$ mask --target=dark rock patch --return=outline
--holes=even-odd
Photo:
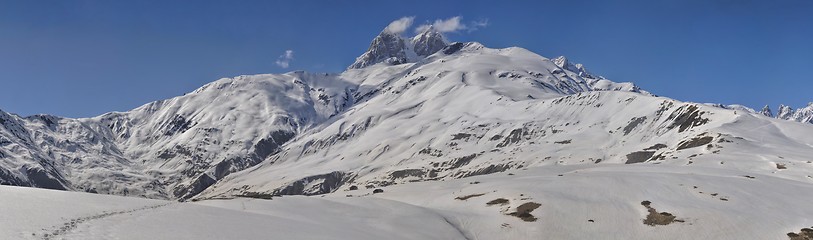
[[[436,157],[440,157],[444,155],[443,154],[441,150],[430,148],[432,147],[427,147],[423,149],[422,149],[417,153],[421,154],[425,154]]]
[[[180,115],[175,115],[173,119],[168,123],[167,124],[165,128],[164,134],[168,136],[177,134],[178,133],[182,133],[186,131],[191,128],[194,124],[191,120],[188,120],[184,117]]]
[[[417,177],[421,178],[425,175],[425,171],[422,169],[405,169],[401,170],[394,171],[390,174],[390,178],[394,180],[396,179],[400,179],[410,177]]]
[[[273,196],[272,194],[256,192],[245,192],[245,193],[238,195],[234,195],[237,197],[255,198],[259,199],[272,200]]]
[[[27,183],[13,174],[9,171],[1,167],[0,168],[0,185],[22,186],[29,186],[31,185]]]
[[[644,122],[647,118],[648,117],[644,116],[642,117],[636,117],[632,118],[629,124],[623,128],[624,135],[627,135],[639,125]]]
[[[467,139],[472,136],[472,134],[464,133],[458,133],[451,136],[454,137],[450,140],[455,141],[453,140]]]
[[[504,140],[495,146],[499,147],[504,147],[521,141],[524,132],[524,128],[518,128],[513,130],[503,139]]]
[[[487,206],[498,205],[505,205],[509,203],[509,200],[504,198],[498,198],[493,200],[492,200],[486,203]]]
[[[664,148],[668,147],[667,146],[667,145],[659,143],[657,144],[656,144],[650,147],[643,149],[644,150],[658,150]]]
[[[482,175],[490,174],[494,173],[503,172],[512,168],[511,165],[507,164],[498,164],[496,165],[492,164],[484,168],[479,169],[463,174],[462,177],[468,177]]]
[[[444,54],[449,55],[454,53],[458,51],[464,47],[464,43],[459,42],[455,42],[447,46],[441,50]]]
[[[176,186],[173,191],[174,195],[180,199],[188,199],[193,197],[215,183],[216,181],[215,179],[204,173],[199,175],[192,183],[187,186],[180,185]]]
[[[467,200],[471,198],[478,197],[485,195],[487,193],[481,193],[477,194],[473,194],[462,196],[455,197],[456,200],[460,200],[463,201]]]
[[[677,150],[681,150],[691,148],[702,146],[711,143],[713,139],[713,137],[709,136],[705,136],[703,137],[697,137],[684,141],[683,141],[678,145]]]
[[[475,153],[470,155],[460,157],[452,159],[450,162],[446,162],[450,165],[448,169],[454,169],[459,168],[468,164],[475,158],[480,155]],[[448,164],[443,164],[446,165]]]
[[[214,166],[214,179],[221,179],[226,176],[230,174],[247,168],[256,165],[264,159],[254,158],[244,158],[234,157],[222,161],[218,163]]]
[[[274,191],[273,195],[316,195],[329,193],[335,191],[339,186],[351,178],[351,176],[343,172],[335,171],[334,172],[306,177],[288,184],[287,186],[278,189]],[[311,184],[318,181],[322,181],[316,185],[317,189],[305,189],[305,185]]]
[[[708,123],[709,119],[702,117],[705,112],[700,111],[696,105],[685,105],[680,107],[675,111],[667,118],[674,121],[667,129],[672,129],[678,126],[678,132],[682,132],[690,128],[702,125]]]
[[[36,187],[49,189],[60,190],[67,190],[67,184],[65,180],[61,178],[58,174],[39,168],[26,168],[25,171],[31,185]]]
[[[572,140],[570,139],[566,140],[560,141],[556,141],[553,143],[558,144],[570,144]]]
[[[280,147],[294,137],[296,133],[280,130],[278,130],[270,133],[269,137],[262,139],[255,144],[254,149],[254,153],[259,159],[264,159],[270,155],[274,154],[280,151]]]
[[[639,152],[634,152],[626,155],[627,160],[624,164],[631,164],[644,162],[648,160],[653,156],[655,152],[653,151],[637,151]]]

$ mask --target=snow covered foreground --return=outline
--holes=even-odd
[[[502,173],[438,182],[424,182],[383,187],[384,193],[372,194],[372,189],[346,191],[320,196],[293,196],[275,197],[271,200],[247,198],[178,202],[4,186],[0,187],[0,201],[4,206],[0,210],[0,235],[7,239],[606,239],[788,239],[787,234],[813,225],[813,210],[809,202],[813,197],[813,187],[810,183],[734,170],[700,167],[608,164],[526,168]],[[650,225],[644,223],[650,213],[648,207],[659,213],[668,212],[675,219]],[[540,204],[525,215],[511,216],[518,208],[529,203]]]

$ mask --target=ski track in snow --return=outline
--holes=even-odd
[[[118,215],[127,214],[142,211],[155,209],[169,205],[175,202],[162,204],[152,205],[128,210],[116,211],[111,212],[105,211],[100,214],[90,216],[71,219],[60,226],[56,227],[49,231],[47,229],[43,235],[43,240],[61,239],[65,234],[77,229],[80,225],[88,222]]]
[[[468,235],[465,230],[456,224],[450,221],[448,217],[441,215],[441,216],[446,223],[447,223],[453,228],[458,231],[463,238],[467,240],[472,240],[479,239],[475,237],[473,238]],[[403,203],[406,204],[408,203]]]

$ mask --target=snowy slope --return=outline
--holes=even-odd
[[[261,161],[267,156],[279,151],[279,146],[294,137],[301,131],[319,123],[343,110],[350,103],[348,83],[337,79],[336,75],[293,72],[288,74],[243,76],[215,81],[183,96],[151,103],[127,112],[109,113],[98,117],[85,119],[70,119],[41,115],[24,118],[2,113],[3,127],[0,131],[3,160],[0,166],[3,181],[13,185],[33,186],[125,195],[134,195],[163,198],[177,198],[193,195],[223,176]],[[48,173],[36,175],[30,169]]]
[[[5,239],[337,239],[462,239],[461,233],[447,222],[442,215],[421,207],[390,200],[378,199],[315,198],[299,197],[278,198],[272,201],[256,199],[214,200],[197,203],[184,203],[136,198],[13,187],[0,186],[0,200],[6,206],[0,210],[0,235]]]
[[[467,239],[599,239],[788,239],[787,233],[799,233],[801,228],[810,228],[813,223],[809,217],[813,212],[808,201],[813,195],[803,189],[811,189],[811,181],[796,181],[743,171],[709,167],[667,165],[622,165],[583,164],[566,166],[551,166],[510,171],[511,172],[440,182],[427,182],[397,185],[384,188],[384,193],[371,195],[375,197],[395,200],[418,205],[440,212],[456,226],[460,226]],[[674,221],[650,225],[644,223],[650,213],[646,207],[641,204],[647,200],[658,213],[667,212],[675,217]],[[510,214],[516,212],[518,207],[530,203],[536,203],[540,206],[528,213],[532,215],[526,221]],[[487,204],[498,199],[505,199],[504,203]],[[346,194],[362,194],[358,190]]]
[[[352,187],[377,187],[418,181],[439,180],[491,173],[530,166],[589,164],[646,164],[687,165],[740,170],[763,174],[776,172],[779,164],[788,169],[776,173],[781,177],[804,181],[809,180],[813,165],[806,164],[813,149],[813,130],[808,125],[772,119],[752,114],[626,92],[594,92],[538,101],[515,101],[492,94],[493,90],[462,89],[449,91],[436,99],[424,100],[406,99],[402,102],[379,98],[351,108],[341,120],[287,145],[286,150],[255,167],[227,178],[206,191],[204,196],[219,196],[253,192],[272,194],[319,194]],[[732,158],[732,162],[719,159],[723,157]],[[434,85],[431,89],[445,89]],[[429,93],[426,88],[418,91]]]
[[[579,164],[566,166],[529,167],[502,173],[445,181],[422,182],[384,187],[384,193],[371,194],[371,190],[342,191],[318,197],[291,196],[275,197],[271,200],[240,198],[181,203],[147,199],[0,186],[0,201],[14,207],[0,208],[0,221],[16,223],[0,225],[0,235],[16,239],[310,239],[537,239],[542,236],[553,239],[788,239],[788,233],[796,233],[813,225],[809,217],[813,212],[808,203],[813,196],[811,182],[790,180],[767,174],[711,167],[668,165]],[[647,225],[647,218],[652,214],[647,207],[652,208],[655,214],[668,213],[675,218]],[[522,206],[535,206],[524,214],[515,214]]]

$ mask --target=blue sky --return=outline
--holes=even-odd
[[[488,23],[472,31],[466,29],[445,33],[451,41],[478,41],[491,48],[519,46],[548,57],[564,55],[576,62],[584,63],[590,71],[616,81],[631,81],[656,94],[686,101],[703,102],[738,103],[757,108],[767,103],[774,109],[781,103],[800,108],[813,99],[813,1],[793,0],[763,1],[736,0],[632,1],[327,1],[19,1],[0,1],[0,109],[22,115],[45,113],[71,117],[90,117],[110,111],[125,111],[149,102],[181,95],[218,78],[245,74],[276,73],[298,70],[321,72],[340,72],[368,47],[370,40],[392,21],[405,16],[416,16],[413,28],[423,23],[458,16],[463,24]],[[280,58],[287,50],[293,51],[288,60]]]

